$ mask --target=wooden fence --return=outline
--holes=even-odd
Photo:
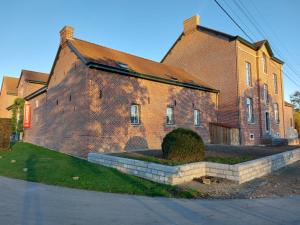
[[[222,125],[210,123],[210,135],[211,143],[214,144],[220,144],[235,145],[239,145],[240,143],[239,130],[238,128],[234,128]]]

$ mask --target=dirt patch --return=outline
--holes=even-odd
[[[186,188],[187,187],[195,189],[201,192],[209,198],[216,199],[221,199],[244,198],[249,199],[267,197],[280,197],[300,194],[300,161],[295,163],[275,172],[271,174],[240,185],[231,181],[223,179],[218,180],[218,182],[211,182],[211,184],[204,184],[199,180],[190,182],[183,185],[182,186]]]

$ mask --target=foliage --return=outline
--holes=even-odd
[[[295,128],[298,132],[299,136],[300,134],[300,111],[296,111],[295,113],[294,111],[294,116]]]
[[[291,103],[294,105],[296,111],[299,111],[300,109],[300,91],[295,91],[294,94],[291,95],[290,98]]]
[[[24,110],[24,106],[25,100],[22,98],[16,98],[14,102],[14,105],[12,111],[12,131],[15,133],[19,133],[23,131],[23,126]]]
[[[107,192],[136,194],[139,195],[173,197],[187,198],[202,197],[201,193],[193,190],[180,188],[181,187],[160,184],[122,173],[114,169],[91,163],[85,160],[74,157],[38,146],[28,143],[18,142],[13,145],[11,151],[0,151],[0,156],[3,156],[0,160],[0,176],[4,176],[31,181],[74,188],[84,189]],[[79,179],[73,181],[73,177],[78,177]],[[11,163],[11,160],[15,160],[15,163]],[[27,171],[23,170],[27,167]]]
[[[195,132],[191,130],[180,128],[178,128],[169,133],[164,137],[162,145],[163,157],[166,159],[182,162],[188,162],[199,161],[204,159],[204,144],[202,138]]]

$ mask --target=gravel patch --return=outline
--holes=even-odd
[[[271,174],[254,180],[240,185],[236,183],[223,179],[219,179],[218,182],[212,182],[210,185],[204,184],[198,181],[194,181],[187,183],[181,186],[192,188],[200,191],[205,194],[208,198],[215,199],[252,199],[256,198],[277,197],[281,197],[295,195],[300,195],[300,161],[295,163],[275,172]]]

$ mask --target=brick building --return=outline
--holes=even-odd
[[[17,90],[18,78],[12,77],[4,76],[2,82],[1,90],[0,95],[0,118],[11,118],[11,112],[6,109],[8,107],[13,104],[15,99],[17,98],[18,92]]]
[[[49,77],[48,74],[39,72],[26,70],[22,70],[20,76],[19,80],[18,78],[18,83],[17,87],[18,91],[18,96],[22,98],[23,98],[38,90],[47,84],[48,78]]]
[[[47,85],[24,98],[30,103],[32,109],[31,118],[31,127],[26,129],[24,139],[29,142],[75,155],[86,156],[89,150],[98,151],[118,151],[138,149],[156,149],[160,147],[163,137],[174,128],[183,127],[195,130],[202,136],[205,142],[210,142],[209,127],[209,122],[218,122],[216,113],[218,100],[218,91],[195,76],[182,69],[149,60],[74,38],[72,28],[67,26],[60,31],[61,41],[57,54],[51,70]]]
[[[234,36],[202,26],[199,24],[200,19],[199,16],[194,16],[184,22],[184,29],[182,33],[162,60],[162,64],[173,65],[183,68],[188,72],[196,75],[202,80],[220,91],[219,102],[218,122],[232,128],[238,128],[240,132],[240,143],[248,145],[259,144],[266,138],[281,137],[285,137],[283,88],[282,69],[283,62],[275,57],[267,40],[252,43],[238,36]]]

